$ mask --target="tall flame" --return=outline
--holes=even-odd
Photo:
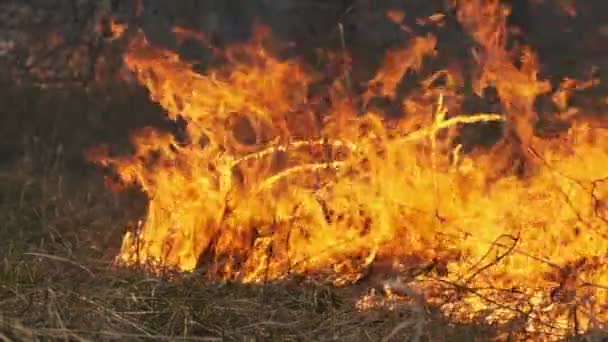
[[[608,316],[608,263],[608,170],[608,133],[592,120],[572,121],[569,129],[556,138],[542,140],[534,135],[537,116],[532,105],[538,96],[552,91],[548,82],[538,78],[538,62],[532,50],[526,47],[518,58],[506,46],[506,8],[497,0],[459,1],[457,17],[478,44],[474,54],[477,65],[474,89],[480,97],[488,86],[496,88],[504,113],[457,113],[463,95],[462,74],[455,69],[440,70],[419,82],[419,88],[399,102],[406,115],[391,119],[376,111],[362,114],[341,80],[335,80],[328,92],[329,102],[318,101],[310,91],[312,83],[324,77],[295,60],[280,60],[263,47],[269,32],[262,30],[248,43],[232,46],[222,52],[226,64],[202,75],[176,54],[150,45],[141,32],[133,41],[124,61],[172,120],[185,120],[187,140],[149,128],[133,134],[134,155],[114,158],[100,148],[90,156],[100,164],[114,168],[124,184],[138,184],[148,196],[149,206],[143,225],[126,233],[118,261],[127,265],[139,264],[185,271],[208,267],[209,277],[255,282],[298,275],[329,278],[337,285],[354,283],[380,265],[389,265],[384,272],[402,275],[401,284],[411,284],[431,302],[463,321],[505,322],[520,319],[524,331],[554,334],[603,326]],[[385,61],[363,96],[365,102],[380,95],[395,99],[397,85],[408,70],[415,72],[437,51],[435,37],[415,37],[406,48],[388,52]],[[486,122],[506,122],[505,140],[489,149],[464,153],[457,143],[462,127]],[[513,145],[524,155],[530,172],[524,178],[503,166],[513,163]],[[553,94],[558,108],[567,111],[569,90],[578,87],[570,80]],[[372,296],[361,298],[360,307],[371,305]]]

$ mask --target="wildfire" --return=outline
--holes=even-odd
[[[115,170],[123,184],[137,184],[149,197],[149,208],[143,224],[125,235],[118,263],[128,265],[148,265],[154,269],[173,268],[184,272],[204,267],[209,277],[254,282],[283,279],[297,274],[331,280],[336,285],[350,284],[378,272],[401,279],[386,286],[385,295],[413,298],[415,293],[460,321],[493,323],[520,322],[523,331],[549,337],[605,326],[608,312],[608,236],[608,133],[593,120],[569,115],[568,95],[581,86],[574,80],[564,81],[560,90],[538,77],[538,59],[529,47],[519,55],[507,49],[505,20],[509,13],[499,1],[470,0],[458,4],[458,19],[477,42],[473,90],[481,97],[487,88],[495,88],[502,107],[494,113],[461,113],[465,75],[457,68],[435,71],[429,76],[421,73],[418,89],[399,99],[398,85],[407,72],[420,72],[422,65],[436,55],[437,42],[434,36],[416,37],[401,49],[390,51],[362,97],[365,109],[373,97],[384,96],[398,101],[403,115],[393,119],[376,109],[364,113],[343,81],[335,78],[326,92],[327,102],[310,90],[313,83],[324,80],[324,73],[312,70],[296,60],[280,60],[264,46],[271,37],[261,29],[251,41],[219,51],[226,63],[203,75],[175,53],[150,45],[142,33],[133,39],[124,62],[172,119],[186,121],[186,139],[148,128],[133,134],[134,155],[111,157],[107,149],[95,149],[90,158]],[[569,121],[570,128],[550,139],[541,139],[534,133],[538,117],[533,105],[537,96],[551,93],[559,111],[554,117]],[[465,151],[460,143],[464,129],[491,123],[504,126],[505,136],[496,146]],[[375,304],[375,293],[361,299],[361,309]],[[524,159],[524,173],[514,169],[515,158]],[[396,295],[401,286],[411,290]]]

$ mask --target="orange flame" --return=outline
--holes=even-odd
[[[400,274],[400,280],[386,285],[388,296],[415,298],[414,292],[464,322],[482,319],[490,324],[521,320],[525,333],[562,334],[573,330],[573,312],[577,313],[575,328],[581,331],[604,325],[608,315],[607,297],[608,206],[608,132],[590,120],[571,122],[571,128],[556,139],[542,140],[535,136],[534,99],[551,91],[549,83],[537,77],[538,63],[531,49],[524,49],[520,67],[506,47],[506,10],[498,0],[459,1],[458,18],[479,44],[475,54],[478,68],[474,89],[480,96],[486,87],[495,87],[505,112],[457,114],[458,99],[463,96],[457,70],[441,70],[420,82],[420,90],[401,100],[407,116],[389,120],[381,113],[369,112],[362,116],[338,79],[329,90],[330,105],[311,102],[310,85],[323,76],[295,61],[277,59],[263,46],[269,32],[263,31],[251,42],[227,48],[228,63],[202,76],[175,53],[151,46],[142,34],[135,38],[124,61],[172,120],[181,117],[187,122],[187,142],[150,128],[134,134],[135,154],[127,157],[111,157],[100,148],[90,158],[114,168],[125,184],[138,184],[149,197],[149,209],[142,227],[125,235],[118,263],[148,265],[155,269],[170,268],[187,271],[206,266],[210,277],[253,282],[285,278],[295,274],[330,278],[336,286],[358,281],[377,265],[389,265],[386,274]],[[504,121],[514,133],[533,171],[524,179],[499,167],[514,162],[503,144],[464,155],[455,141],[461,126]],[[407,70],[420,70],[425,59],[434,57],[437,42],[433,36],[415,38],[406,49],[388,52],[384,63],[368,86],[364,103],[375,96],[396,97],[396,87]],[[566,111],[569,91],[585,86],[566,80],[553,98]],[[359,302],[361,309],[377,304],[372,293]],[[443,76],[451,80],[439,86],[436,78]]]

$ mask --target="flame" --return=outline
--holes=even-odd
[[[105,36],[108,40],[116,40],[122,38],[125,34],[128,28],[128,25],[120,22],[112,18],[108,18],[110,19],[100,21],[97,26],[97,31]]]
[[[386,16],[392,21],[397,24],[401,24],[404,19],[406,15],[405,12],[398,10],[391,9],[386,12]]]
[[[327,91],[330,102],[319,100],[309,89],[324,77],[297,60],[279,60],[264,45],[271,37],[266,29],[259,29],[252,41],[222,50],[225,64],[201,75],[175,53],[150,45],[141,32],[132,42],[124,61],[171,119],[186,121],[186,140],[148,127],[133,135],[134,155],[115,157],[104,148],[92,150],[89,158],[116,171],[122,184],[136,184],[148,195],[149,207],[143,224],[125,234],[118,263],[128,265],[147,265],[156,270],[172,268],[185,272],[204,267],[209,277],[256,283],[299,275],[328,279],[338,286],[360,281],[385,264],[384,275],[400,274],[399,280],[385,283],[383,304],[389,298],[423,300],[439,305],[444,312],[461,321],[495,323],[518,322],[526,334],[539,333],[546,337],[605,326],[608,297],[608,236],[608,133],[598,120],[568,117],[570,127],[558,136],[543,140],[534,133],[538,117],[533,108],[536,97],[552,92],[549,82],[538,77],[538,61],[531,48],[523,48],[518,57],[506,47],[506,21],[509,11],[497,0],[458,1],[458,20],[477,42],[473,89],[480,97],[488,87],[496,88],[503,113],[460,113],[463,74],[457,67],[437,71],[419,82],[419,88],[401,100],[396,90],[406,71],[420,71],[426,60],[435,56],[438,42],[434,36],[415,37],[407,47],[387,52],[385,62],[362,95],[365,104],[378,95],[399,101],[404,115],[394,119],[370,110],[362,115],[343,80],[333,80]],[[506,134],[503,141],[488,149],[479,148],[466,153],[457,142],[463,126],[504,122]],[[572,91],[593,85],[566,79],[552,96],[560,112],[571,110],[568,99]],[[525,178],[511,170],[514,145],[529,163]],[[374,291],[360,300],[360,309],[379,304]],[[175,33],[204,40],[204,36],[176,28]]]
[[[374,79],[371,80],[368,85],[368,92],[364,96],[366,104],[371,97],[379,95],[394,98],[396,94],[396,88],[407,71],[410,70],[418,71],[422,66],[425,57],[434,55],[435,51],[436,39],[432,35],[427,37],[415,38],[411,45],[407,48],[387,52],[382,68],[377,73]]]

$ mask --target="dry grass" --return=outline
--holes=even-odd
[[[274,340],[313,341],[335,340],[346,341],[456,341],[487,340],[500,334],[491,327],[465,326],[448,323],[427,305],[361,313],[354,309],[354,302],[364,289],[360,288],[337,289],[318,284],[280,283],[252,286],[233,283],[206,283],[202,274],[172,275],[171,279],[151,276],[137,270],[116,269],[111,264],[119,246],[124,226],[141,215],[145,202],[138,193],[113,194],[104,189],[100,176],[82,167],[81,151],[96,140],[118,141],[126,139],[131,128],[162,121],[158,108],[152,106],[146,96],[136,96],[131,92],[112,88],[112,104],[102,103],[107,94],[70,95],[70,104],[57,100],[54,94],[37,91],[27,93],[10,91],[7,84],[0,86],[0,155],[0,341],[75,341],[122,340],[162,341],[166,340],[203,341],[270,341]],[[607,341],[605,332],[576,338],[580,341]],[[592,62],[585,60],[579,68],[586,67]],[[604,57],[593,64],[605,65]],[[363,45],[359,48],[364,51],[375,50]],[[551,57],[555,55],[552,50],[542,54]]]
[[[81,156],[83,149],[97,140],[124,141],[130,128],[150,123],[163,123],[158,109],[152,106],[146,97],[114,89],[111,106],[94,102],[95,96],[68,96],[73,103],[65,105],[49,94],[37,92],[32,94],[16,93],[0,98],[0,340],[16,341],[49,340],[150,340],[217,341],[221,340],[368,341],[454,341],[487,340],[500,334],[491,327],[467,326],[448,323],[429,306],[403,307],[394,311],[382,310],[360,313],[355,310],[354,302],[365,288],[336,289],[318,284],[280,283],[252,286],[233,283],[207,283],[203,274],[172,275],[171,279],[151,276],[137,270],[116,269],[111,265],[119,247],[124,227],[141,216],[145,202],[138,193],[112,194],[105,189],[100,175],[83,166]],[[577,338],[582,341],[603,341],[607,335],[599,333]]]
[[[365,287],[340,289],[294,281],[254,286],[221,282],[206,282],[204,274],[175,274],[157,278],[135,269],[117,269],[112,266],[112,260],[119,246],[124,225],[141,215],[145,201],[136,192],[117,195],[105,190],[98,174],[87,172],[77,175],[68,169],[53,147],[35,152],[26,150],[25,157],[4,167],[0,175],[0,340],[14,341],[51,340],[63,341],[114,340],[254,341],[261,340],[318,341],[329,340],[352,341],[454,341],[487,340],[498,333],[490,327],[450,325],[431,307],[424,305],[410,307],[404,306],[396,310],[376,310],[362,313],[355,310],[354,303]],[[45,161],[45,167],[30,167],[37,161]],[[602,337],[589,335],[587,341],[601,341]]]
[[[354,302],[361,289],[337,289],[317,284],[285,283],[254,286],[221,282],[207,283],[203,274],[175,275],[164,277],[153,277],[137,270],[115,269],[111,263],[119,245],[124,225],[140,216],[145,202],[137,193],[113,194],[104,189],[100,175],[89,172],[77,174],[69,170],[55,147],[50,142],[47,149],[24,149],[24,156],[0,169],[0,340],[16,341],[49,340],[181,340],[204,341],[229,340],[325,340],[368,341],[413,339],[418,340],[469,339],[485,332],[475,327],[454,327],[440,320],[429,308],[406,307],[393,311],[356,312]]]

